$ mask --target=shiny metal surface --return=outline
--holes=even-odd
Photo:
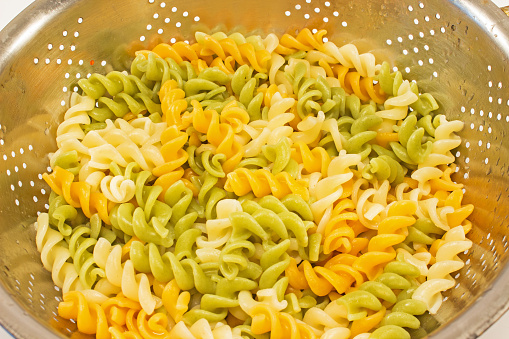
[[[95,0],[37,1],[0,33],[0,186],[3,193],[0,198],[0,323],[19,338],[50,338],[56,335],[67,337],[76,329],[75,324],[56,317],[56,307],[61,293],[53,287],[50,274],[43,269],[34,243],[35,231],[31,225],[38,211],[44,211],[50,190],[39,177],[48,167],[46,155],[55,149],[54,136],[56,128],[78,79],[94,72],[105,72],[126,67],[134,50],[174,38],[191,41],[195,30],[219,30],[261,34],[291,32],[303,27],[328,29],[329,39],[339,43],[354,42],[362,52],[371,51],[380,61],[388,60],[423,89],[435,95],[447,117],[465,121],[464,140],[458,151],[459,168],[456,178],[467,186],[465,200],[476,205],[472,220],[475,226],[469,237],[476,245],[464,255],[466,266],[457,274],[458,285],[451,291],[437,316],[423,318],[424,326],[432,338],[476,338],[507,309],[509,298],[508,238],[509,186],[506,178],[509,170],[509,142],[506,138],[509,125],[509,70],[506,66],[509,55],[509,23],[503,12],[489,1],[357,0],[230,1]]]

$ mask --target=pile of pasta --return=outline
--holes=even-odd
[[[450,178],[456,170],[452,150],[459,146],[463,121],[447,121],[431,94],[420,93],[416,83],[404,80],[400,72],[391,70],[388,63],[377,64],[372,53],[360,54],[352,43],[339,47],[325,38],[326,31],[303,29],[296,35],[253,36],[196,33],[196,43],[176,42],[137,52],[129,73],[116,71],[79,80],[80,94],[72,93],[71,104],[56,132],[58,150],[50,155],[51,172],[42,176],[52,189],[48,212],[38,215],[36,242],[43,264],[64,294],[57,311],[61,317],[74,320],[80,332],[102,338],[135,338],[230,339],[251,338],[395,339],[426,334],[420,323],[420,315],[435,314],[442,304],[442,293],[457,285],[451,274],[465,265],[458,256],[473,245],[466,237],[472,226],[468,219],[474,206],[462,204],[463,186]]]

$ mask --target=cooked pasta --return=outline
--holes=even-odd
[[[305,29],[293,35],[245,36],[239,33],[195,33],[195,43],[175,42],[136,52],[130,71],[95,74],[78,82],[83,94],[72,93],[70,106],[57,130],[57,150],[50,155],[51,171],[42,176],[52,190],[48,212],[38,215],[36,240],[42,263],[64,293],[58,315],[76,321],[78,331],[101,338],[276,339],[410,338],[410,332],[421,327],[417,316],[436,313],[443,302],[442,294],[456,284],[452,274],[465,266],[460,254],[473,246],[466,236],[473,226],[468,218],[475,208],[463,202],[463,185],[454,181],[454,149],[460,145],[463,123],[437,114],[438,104],[430,93],[420,93],[417,84],[403,79],[402,72],[392,72],[387,62],[378,65],[372,53],[360,53],[353,44],[339,46],[325,39],[326,31]]]

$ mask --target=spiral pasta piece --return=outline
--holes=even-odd
[[[364,102],[372,100],[378,104],[382,104],[385,102],[386,98],[385,94],[381,88],[380,84],[374,84],[374,79],[371,77],[362,77],[359,72],[350,72],[348,68],[342,65],[333,65],[331,69],[338,78],[342,87],[349,94],[354,94]]]
[[[239,168],[228,174],[225,189],[240,196],[244,195],[252,191],[257,197],[262,197],[271,194],[278,198],[282,198],[287,195],[292,193],[297,194],[307,200],[309,199],[309,193],[304,184],[294,179],[288,174],[283,172],[275,175],[266,170],[261,169],[254,172],[244,168]]]
[[[59,195],[63,196],[68,204],[76,208],[81,208],[85,215],[90,218],[93,214],[98,213],[101,219],[107,224],[111,224],[109,217],[109,213],[108,200],[103,193],[96,192],[92,192],[90,185],[84,182],[74,182],[74,175],[69,171],[56,167],[51,174],[43,173],[43,179],[47,182],[51,189]]]
[[[356,332],[372,330],[375,326],[380,325],[372,334],[375,338],[382,338],[386,336],[397,338],[410,338],[410,335],[402,328],[420,328],[420,321],[414,316],[423,314],[426,310],[426,305],[422,302],[411,299],[415,284],[414,278],[420,275],[417,268],[410,264],[393,261],[386,266],[383,273],[374,281],[369,281],[362,284],[357,291],[350,292],[335,301],[340,305],[346,307],[348,320],[353,321],[352,328]],[[393,305],[393,311],[389,313],[385,312],[385,307],[382,305],[381,300],[386,305]],[[368,310],[376,312],[376,317],[368,316]],[[404,290],[398,295],[394,292],[399,290]]]
[[[105,274],[104,280],[97,282],[104,285],[110,284],[111,288],[116,288],[122,292],[129,299],[140,303],[141,307],[149,314],[152,314],[157,306],[161,304],[160,299],[152,294],[151,287],[151,283],[148,276],[142,273],[137,273],[131,260],[122,261],[122,250],[120,245],[111,246],[104,238],[101,238],[96,245],[93,255],[98,266],[104,270]]]
[[[251,327],[254,334],[261,334],[270,332],[270,338],[307,338],[309,339],[316,338],[316,336],[310,327],[304,323],[298,321],[290,315],[282,312],[278,312],[273,308],[267,305],[257,305],[251,309],[249,313],[253,320]]]
[[[182,116],[188,106],[187,102],[185,99],[185,92],[178,87],[178,83],[173,80],[169,80],[163,84],[159,93],[161,103],[162,115],[163,113],[162,119],[166,121],[170,127],[171,126],[176,125],[179,130],[184,129],[186,125],[182,120]]]
[[[165,195],[166,190],[179,179],[182,177],[183,173],[182,165],[188,160],[188,154],[183,148],[188,139],[188,135],[186,133],[178,131],[177,126],[170,126],[161,135],[161,153],[165,161],[165,164],[155,167],[152,172],[158,178],[155,182],[155,185],[163,186],[163,190],[161,193],[161,197]]]
[[[165,196],[165,203],[157,200],[164,188],[160,186],[150,186],[146,184],[152,174],[147,171],[141,171],[136,178],[136,191],[135,195],[136,201],[136,205],[130,202],[117,205],[111,210],[110,217],[113,228],[120,230],[129,236],[134,236],[143,241],[152,242],[158,245],[169,247],[174,243],[174,235],[172,231],[172,226],[169,222],[172,215],[172,208],[166,200],[167,193]]]
[[[209,141],[215,148],[215,152],[224,154],[228,158],[223,164],[223,168],[226,173],[231,172],[240,161],[244,151],[242,145],[235,139],[235,135],[238,124],[247,123],[249,118],[246,112],[241,110],[235,106],[235,101],[227,105],[221,114],[221,123],[219,114],[214,110],[203,110],[201,106],[197,101],[193,101],[193,125],[197,131],[206,134]],[[227,118],[230,109],[232,118]],[[232,125],[233,121],[236,124]]]
[[[334,251],[342,253],[349,253],[352,249],[354,245],[354,240],[357,235],[354,229],[354,223],[358,222],[358,217],[356,213],[351,211],[356,207],[350,199],[345,199],[338,202],[333,211],[330,219],[325,226],[323,230],[319,228],[316,230],[319,232],[323,231],[324,236],[323,247],[324,254],[328,254]]]
[[[75,162],[79,162],[80,155],[85,156],[89,155],[88,148],[82,144],[82,141],[85,136],[82,126],[90,125],[91,120],[87,112],[91,111],[94,107],[95,102],[92,98],[85,96],[81,96],[74,92],[72,93],[70,101],[71,107],[64,113],[64,121],[57,127],[56,138],[58,150],[50,156],[50,165],[53,167],[57,166],[59,161],[62,156],[69,152],[77,152]]]
[[[171,58],[179,64],[185,60],[191,61],[199,59],[197,53],[196,55],[196,50],[190,45],[183,42],[176,42],[175,44],[171,45],[163,43],[158,45],[152,49],[152,52],[165,59],[167,58]],[[141,50],[140,53],[144,53]]]
[[[329,164],[331,162],[331,158],[324,148],[320,147],[316,147],[311,150],[304,142],[298,142],[293,145],[292,152],[292,157],[297,163],[301,163],[304,165],[304,169],[309,173],[317,172],[321,172],[323,176],[326,176]]]
[[[351,287],[353,283],[360,285],[364,280],[361,273],[351,266],[346,263],[333,264],[332,262],[324,267],[317,266],[313,267],[308,261],[303,261],[298,268],[294,259],[291,259],[289,267],[286,270],[286,276],[289,277],[289,282],[292,287],[302,290],[309,288],[317,295],[321,296],[326,295],[334,290],[340,293],[345,293]]]
[[[457,255],[471,248],[473,242],[465,238],[465,232],[462,226],[458,226],[449,230],[444,236],[436,253],[436,263],[431,266],[427,277],[427,281],[422,284],[416,289],[412,298],[424,302],[428,311],[432,314],[436,313],[442,303],[441,291],[442,292],[455,286],[455,279],[450,276],[450,274],[462,268],[464,263]]]
[[[133,266],[138,272],[150,273],[155,277],[157,281],[164,282],[175,280],[179,288],[186,291],[195,288],[202,293],[212,293],[216,285],[205,274],[200,265],[194,260],[189,258],[179,259],[171,252],[167,252],[161,255],[154,244],[149,244],[145,246],[140,242],[134,242],[130,252],[130,256]]]
[[[146,85],[140,80],[140,78],[133,75],[127,75],[121,72],[114,71],[109,73],[105,76],[97,73],[92,74],[88,79],[83,79],[79,80],[78,84],[87,95],[94,99],[98,99],[104,96],[106,93],[112,96],[114,96],[122,92],[132,96],[137,93],[150,91]]]
[[[63,300],[59,305],[58,312],[60,316],[66,319],[76,319],[77,326],[79,331],[86,334],[95,334],[97,338],[109,338],[108,323],[106,316],[102,308],[97,304],[89,304],[82,293],[76,291],[72,292],[64,293]]]
[[[377,68],[373,54],[367,53],[360,54],[354,44],[347,44],[343,46],[339,47],[332,42],[328,41],[329,42],[324,43],[321,49],[324,53],[336,59],[338,63],[346,67],[351,68],[355,68],[358,73],[363,77],[374,77]]]
[[[406,238],[407,231],[406,228],[414,224],[416,220],[411,215],[415,213],[416,205],[410,201],[398,201],[389,206],[386,218],[382,220],[378,226],[378,230],[377,235],[370,239],[368,246],[368,251],[360,256],[352,266],[366,275],[370,281],[374,279],[383,271],[383,265],[395,259],[396,254],[393,248],[396,245],[403,242]]]
[[[293,53],[298,50],[308,51],[313,49],[320,50],[323,45],[323,36],[327,33],[325,30],[321,30],[314,34],[307,28],[301,30],[297,36],[295,37],[289,34],[284,34],[279,41],[279,45],[276,49],[276,52],[282,54],[289,54]],[[285,51],[286,53],[282,52]]]
[[[83,289],[78,277],[78,273],[73,264],[67,262],[71,255],[68,249],[62,245],[63,238],[62,234],[52,229],[49,224],[49,217],[47,213],[42,213],[38,216],[36,227],[37,227],[36,242],[37,248],[41,255],[41,260],[46,270],[51,271],[53,282],[65,292]]]
[[[101,233],[96,231],[101,228],[99,216],[94,214],[91,219],[91,224],[89,228],[85,225],[74,228],[68,242],[70,255],[72,257],[75,268],[78,273],[81,284],[85,289],[91,289],[95,283],[99,278],[104,277],[104,271],[97,266],[93,257],[93,249],[99,239],[105,239],[104,237],[99,238],[99,235],[108,236],[109,240],[107,241],[114,241],[116,237],[112,232],[108,234],[103,230]]]
[[[216,55],[224,61],[228,56],[232,56],[239,65],[249,64],[256,70],[262,73],[266,72],[267,63],[270,59],[270,52],[264,49],[257,49],[257,47],[265,47],[255,45],[247,41],[242,41],[244,37],[236,36],[237,41],[230,37],[222,36],[211,36],[201,32],[196,32],[195,37],[198,43],[202,48],[199,55]]]

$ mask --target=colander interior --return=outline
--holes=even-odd
[[[245,34],[292,33],[305,27],[328,30],[327,38],[337,44],[354,43],[360,51],[373,53],[379,61],[388,61],[409,80],[415,80],[423,91],[432,93],[441,106],[440,111],[450,119],[459,119],[465,122],[462,145],[456,151],[458,170],[453,179],[465,184],[465,202],[475,204],[475,211],[471,217],[474,227],[468,236],[475,245],[463,255],[466,266],[455,275],[457,285],[443,296],[446,301],[437,315],[422,318],[424,329],[435,338],[473,338],[503,313],[509,297],[504,291],[509,283],[507,268],[509,187],[506,178],[509,167],[508,143],[505,138],[509,120],[509,73],[506,64],[509,54],[509,24],[505,23],[503,13],[488,1],[363,0],[337,1],[298,0],[288,1],[239,1],[127,0],[122,2],[97,0],[79,1],[55,1],[37,1],[0,34],[0,183],[3,193],[0,197],[0,300],[0,322],[11,332],[20,338],[49,337],[51,333],[69,338],[76,330],[76,324],[58,317],[55,309],[61,298],[61,293],[42,266],[35,245],[34,222],[38,212],[46,211],[50,189],[41,178],[49,165],[47,155],[56,149],[55,138],[56,128],[68,106],[71,92],[78,90],[77,81],[92,74],[127,69],[136,49],[150,49],[160,42],[193,41],[194,32],[237,31]]]

